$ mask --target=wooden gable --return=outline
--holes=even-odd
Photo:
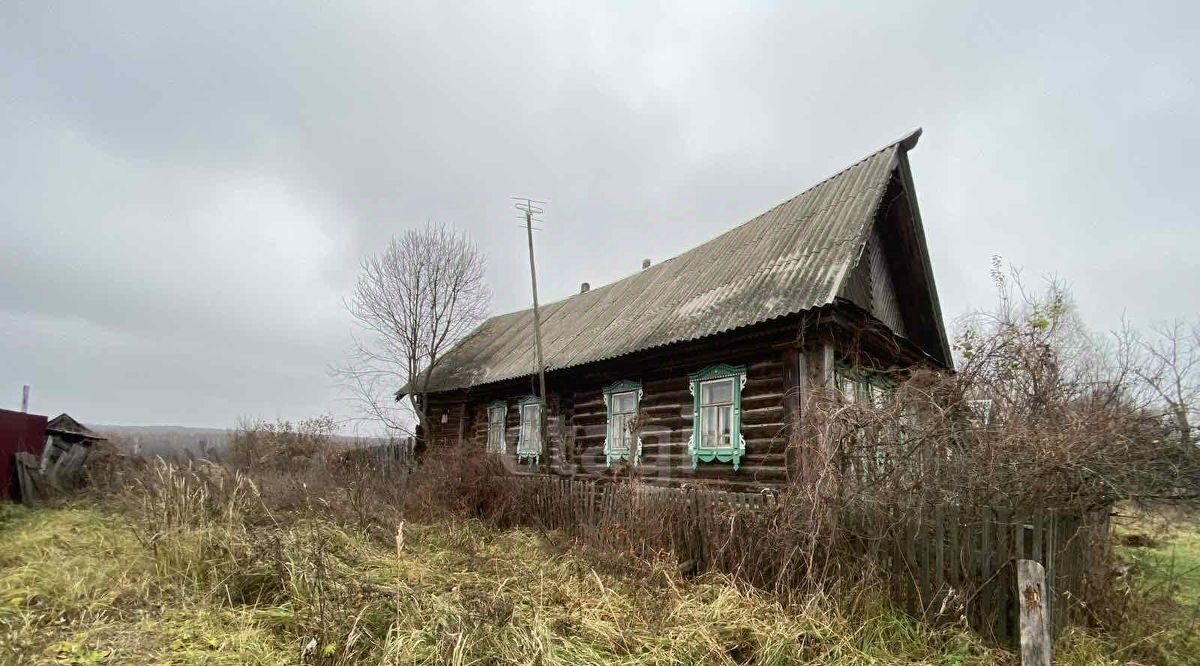
[[[907,160],[902,159],[894,172],[874,221],[868,230],[857,262],[841,288],[839,296],[851,301],[885,324],[892,332],[918,345],[924,352],[944,366],[951,367],[952,360],[942,318],[924,234],[921,225]]]

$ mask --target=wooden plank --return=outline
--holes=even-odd
[[[1015,589],[1020,618],[1020,645],[1022,666],[1051,666],[1052,645],[1047,612],[1047,601],[1045,591],[1045,571],[1042,565],[1030,560],[1022,559],[1017,561],[1016,585]]]
[[[946,553],[946,539],[943,507],[939,505],[934,508],[934,539],[933,544],[935,549],[934,566],[935,567],[933,580],[935,592],[939,595],[943,594],[946,581],[945,573]]]
[[[890,547],[891,560],[890,575],[892,582],[892,598],[904,608],[905,588],[903,584],[905,567],[902,548],[903,538],[903,527],[900,521],[900,513],[894,506],[889,512],[888,530],[887,534]]]
[[[1043,535],[1045,524],[1044,513],[1039,509],[1034,512],[1031,522],[1033,526],[1030,558],[1044,565],[1045,567],[1045,561],[1043,547]]]
[[[557,485],[557,500],[558,504],[556,512],[559,528],[565,531],[569,531],[570,527],[570,521],[568,511],[570,504],[570,490],[572,482],[566,479],[559,479]]]
[[[996,509],[996,544],[998,568],[993,587],[996,613],[997,636],[1005,642],[1011,641],[1015,636],[1013,629],[1013,615],[1014,611],[1009,592],[1012,588],[1009,578],[1013,575],[1012,564],[1011,541],[1012,517],[1011,510],[1002,507]]]
[[[568,499],[567,519],[568,523],[567,531],[573,536],[577,533],[577,529],[579,518],[578,514],[580,505],[579,496],[580,498],[579,490],[582,484],[579,481],[573,480],[569,482],[567,491]]]
[[[1028,559],[1026,552],[1026,525],[1028,521],[1028,516],[1024,513],[1014,514],[1013,520],[1014,524],[1014,557],[1018,559]]]
[[[587,489],[586,500],[586,508],[584,520],[585,525],[590,526],[594,524],[594,518],[593,514],[595,502],[595,482],[590,482]]]
[[[1056,584],[1057,534],[1057,512],[1054,508],[1045,513],[1046,534],[1043,546],[1045,553],[1044,567],[1046,576],[1045,588],[1048,596],[1048,618],[1052,633],[1057,636],[1059,628],[1058,615],[1060,608],[1060,592]]]
[[[948,511],[947,518],[949,522],[949,553],[951,558],[949,576],[951,586],[959,590],[964,579],[962,571],[967,559],[961,551],[960,536],[967,527],[962,524],[960,508],[952,504]],[[970,543],[969,538],[964,541]]]
[[[980,548],[980,569],[979,588],[976,593],[981,622],[985,634],[994,636],[994,625],[995,609],[992,604],[991,585],[994,572],[993,533],[994,527],[990,507],[981,507],[982,518]]]
[[[926,614],[931,607],[933,590],[931,588],[931,569],[929,553],[931,544],[929,520],[923,511],[918,514],[917,531],[917,553],[918,561],[915,569],[919,577],[919,583],[921,610],[922,615]]]
[[[1069,584],[1074,598],[1079,598],[1082,586],[1082,582],[1089,550],[1089,535],[1085,530],[1085,517],[1082,513],[1071,517],[1071,536],[1073,548],[1073,553]]]
[[[910,610],[915,613],[922,612],[925,600],[920,597],[919,584],[919,576],[915,546],[917,524],[910,516],[906,522],[905,537],[905,556],[906,562],[905,573],[911,598],[909,602]]]
[[[1062,609],[1058,617],[1059,621],[1065,624],[1069,622],[1069,618],[1071,614],[1072,596],[1077,590],[1074,585],[1074,575],[1078,568],[1080,539],[1077,538],[1076,529],[1077,520],[1074,516],[1060,512],[1059,519],[1061,532],[1057,539],[1063,544],[1060,552],[1060,556],[1056,558],[1056,583],[1059,597],[1062,601]]]
[[[689,505],[689,519],[686,526],[689,541],[690,555],[694,570],[698,573],[703,570],[702,531],[700,520],[701,512],[699,492],[694,489],[688,489]]]

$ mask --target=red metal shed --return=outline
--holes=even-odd
[[[37,415],[0,409],[0,499],[18,499],[17,481],[15,474],[15,457],[18,452],[27,452],[40,457],[45,446],[46,436],[47,416]]]

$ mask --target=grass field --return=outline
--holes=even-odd
[[[10,663],[64,663],[286,664],[298,662],[306,644],[313,644],[304,659],[333,663],[736,663],[1002,663],[1005,654],[985,648],[963,631],[934,632],[882,605],[852,616],[816,601],[810,608],[787,611],[765,596],[741,591],[720,577],[686,582],[664,568],[649,568],[636,577],[603,571],[574,555],[553,551],[531,533],[495,531],[473,523],[407,527],[401,552],[368,544],[356,534],[319,521],[280,528],[291,572],[283,572],[285,595],[262,588],[258,598],[247,598],[264,562],[232,561],[205,590],[194,589],[190,577],[207,581],[209,573],[195,569],[183,575],[167,544],[143,544],[127,520],[89,507],[34,511],[8,506],[0,516],[0,620],[3,624],[3,653]],[[319,544],[320,562],[302,553]],[[224,555],[241,560],[236,546]]]
[[[486,663],[573,664],[814,663],[845,664],[1011,664],[1012,653],[984,646],[968,632],[957,628],[931,629],[862,594],[853,612],[841,600],[815,599],[802,607],[785,609],[765,595],[745,590],[718,576],[684,580],[669,566],[621,564],[561,548],[527,531],[498,531],[470,521],[406,526],[398,550],[322,519],[289,520],[250,529],[234,516],[215,515],[203,523],[156,529],[107,509],[82,503],[68,508],[35,510],[0,505],[0,659],[5,663],[107,664]],[[1124,663],[1145,650],[1126,649],[1112,637],[1075,630],[1059,646],[1059,664]],[[1197,555],[1195,533],[1177,542],[1176,560]],[[1153,561],[1169,556],[1162,549],[1137,555]],[[1180,587],[1185,598],[1196,589]]]
[[[1200,609],[1200,525],[1189,523],[1162,530],[1156,530],[1154,547],[1140,546],[1123,546],[1120,550],[1129,561],[1146,573],[1146,585],[1165,587],[1180,605],[1194,609]],[[1126,533],[1133,532],[1127,528]]]

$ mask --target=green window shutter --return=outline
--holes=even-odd
[[[731,462],[735,471],[739,469],[741,459],[745,454],[745,439],[741,431],[742,410],[741,405],[741,394],[746,382],[746,367],[718,364],[689,375],[689,387],[693,396],[693,427],[688,449],[694,469],[701,462]],[[728,409],[728,433],[722,423],[725,409]],[[716,423],[715,428],[704,421],[706,412]],[[727,401],[720,394],[726,386],[730,392]],[[711,395],[711,402],[706,403],[706,387]],[[715,434],[715,439],[705,439],[706,434]]]
[[[640,464],[642,442],[639,433],[627,432],[619,432],[628,427],[629,413],[636,422],[640,410],[640,401],[643,395],[643,389],[640,383],[627,380],[622,380],[613,383],[604,389],[603,396],[606,408],[606,430],[604,448],[607,466],[611,467],[613,460],[629,460],[635,466]],[[617,411],[617,402],[625,403],[628,396],[632,398],[632,412],[625,410]]]

